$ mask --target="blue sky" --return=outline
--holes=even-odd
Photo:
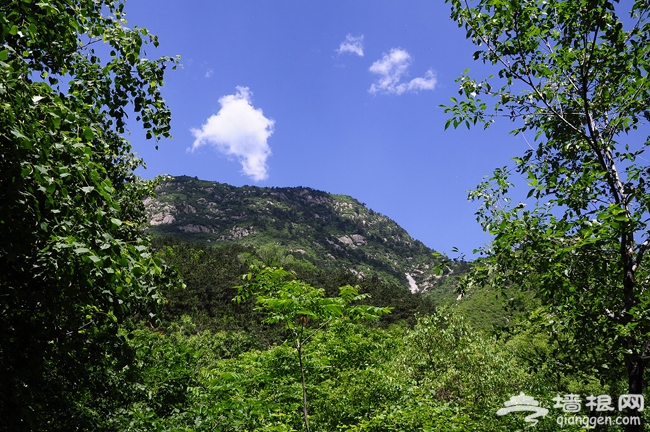
[[[400,224],[415,238],[436,250],[449,253],[454,246],[467,255],[489,240],[473,216],[478,204],[467,202],[467,192],[496,167],[510,165],[510,158],[526,150],[525,140],[507,135],[512,125],[505,118],[489,129],[443,130],[447,116],[439,106],[458,94],[455,79],[468,67],[477,78],[496,71],[471,59],[476,48],[464,39],[465,32],[449,19],[449,6],[442,1],[331,0],[323,1],[286,0],[280,1],[245,0],[227,1],[128,0],[125,10],[129,26],[145,27],[160,37],[159,49],[147,48],[147,56],[180,55],[183,68],[168,72],[163,93],[172,111],[172,140],[162,141],[158,151],[134,124],[130,138],[136,152],[144,159],[149,169],[140,173],[147,179],[159,174],[188,175],[238,186],[305,186],[333,193],[350,195]]]

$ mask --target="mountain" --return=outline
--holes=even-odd
[[[436,274],[434,268],[438,263],[431,249],[413,238],[393,220],[368,208],[351,196],[331,194],[306,187],[263,187],[247,186],[239,187],[180,175],[156,187],[156,197],[148,198],[145,203],[150,223],[149,229],[153,234],[177,237],[187,241],[215,245],[233,243],[250,246],[276,245],[282,247],[295,258],[308,261],[322,269],[344,269],[361,277],[378,276],[383,279],[395,281],[415,292],[439,290],[448,285],[448,278]],[[466,263],[460,263],[458,267],[448,268],[448,272],[458,271]]]

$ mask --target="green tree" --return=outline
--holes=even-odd
[[[390,313],[391,307],[378,307],[352,304],[368,297],[368,294],[359,294],[358,289],[349,285],[341,287],[339,297],[325,298],[325,291],[293,278],[291,273],[281,268],[266,267],[261,269],[253,266],[252,271],[244,276],[245,285],[237,287],[240,295],[235,298],[236,303],[255,295],[257,308],[267,314],[266,322],[271,324],[280,323],[288,330],[297,356],[301,379],[303,418],[306,431],[309,432],[308,405],[305,371],[303,360],[303,348],[318,332],[334,320],[345,317],[354,320],[378,319],[383,314]]]
[[[156,38],[141,28],[126,28],[122,1],[55,0],[42,2],[8,0],[0,3],[0,269],[0,426],[9,430],[87,430],[100,428],[118,395],[112,385],[116,374],[131,358],[123,337],[118,334],[118,326],[136,313],[146,317],[159,300],[159,289],[173,283],[160,260],[152,257],[141,229],[145,221],[141,200],[151,192],[151,186],[134,175],[134,170],[144,164],[134,156],[124,135],[128,106],[132,106],[149,137],[169,137],[170,114],[160,94],[165,66],[176,61],[166,57],[154,61],[140,57],[144,44],[158,45]]]
[[[477,215],[485,230],[495,235],[493,242],[483,251],[487,257],[476,269],[492,284],[520,286],[531,281],[549,308],[549,326],[574,329],[575,338],[570,347],[575,361],[606,379],[627,372],[629,394],[642,394],[645,368],[650,357],[650,298],[648,266],[650,191],[646,183],[650,169],[643,156],[650,141],[634,132],[648,118],[650,38],[647,1],[626,2],[630,16],[622,20],[618,1],[602,0],[447,0],[452,6],[452,17],[467,31],[467,38],[479,47],[473,58],[498,67],[498,76],[476,81],[465,73],[459,78],[461,99],[445,109],[452,115],[446,126],[482,123],[487,127],[500,115],[518,123],[512,132],[524,138],[528,129],[536,135],[528,151],[516,159],[514,171],[525,176],[531,188],[528,195],[536,203],[531,210],[507,197],[512,170],[501,168],[469,195],[483,202]],[[640,430],[641,426],[626,426],[628,431]]]

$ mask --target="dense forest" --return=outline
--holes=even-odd
[[[500,418],[495,415],[505,401],[523,391],[548,404],[558,393],[599,395],[623,391],[602,383],[599,376],[563,368],[561,354],[562,341],[538,321],[523,319],[541,307],[531,293],[517,290],[496,294],[486,289],[472,293],[464,303],[434,304],[427,295],[413,295],[403,287],[383,284],[376,279],[360,280],[352,273],[323,274],[283,255],[281,249],[258,251],[238,245],[205,246],[167,237],[154,239],[154,247],[165,260],[174,266],[185,282],[185,288],[164,293],[167,301],[157,322],[132,333],[131,344],[139,360],[140,398],[117,419],[120,428],[175,430],[305,430],[300,371],[305,375],[310,430],[517,430],[527,426],[522,418]],[[385,310],[377,319],[365,322],[352,314],[324,318],[315,311],[306,312],[313,299],[298,295],[281,296],[283,283],[297,280],[314,290],[322,287],[320,299],[342,297],[338,288],[356,282],[358,294],[371,296],[358,299],[355,303]],[[288,271],[273,281],[276,300],[297,302],[297,309],[281,304],[271,311],[258,299],[264,297],[258,284],[248,283],[260,297],[234,302],[251,263],[261,275],[260,265],[279,264]],[[297,360],[294,329],[285,320],[304,326],[312,337],[304,345],[302,367]],[[555,418],[543,420],[535,427],[541,430],[557,430]]]
[[[465,74],[460,79],[460,99],[452,98],[447,126],[489,124],[500,115],[518,121],[514,133],[536,130],[535,148],[516,158],[515,170],[498,169],[470,195],[481,203],[477,219],[495,238],[472,263],[430,251],[390,220],[350,198],[304,188],[277,190],[247,189],[243,195],[230,186],[185,178],[144,181],[133,173],[142,164],[125,138],[127,114],[131,114],[154,142],[170,136],[170,113],[161,93],[165,69],[177,67],[176,57],[144,58],[143,48],[160,44],[146,29],[125,26],[122,1],[55,0],[38,2],[0,1],[0,372],[0,430],[13,431],[578,431],[590,429],[628,432],[646,430],[650,418],[643,406],[650,356],[649,193],[645,181],[650,171],[643,153],[649,141],[629,145],[621,138],[650,119],[646,104],[650,96],[650,8],[644,1],[628,2],[634,23],[624,30],[616,0],[474,1],[449,0],[452,17],[479,48],[474,57],[499,69],[497,77],[478,81]],[[527,203],[513,202],[508,193],[513,174],[522,174],[530,187]],[[275,194],[275,207],[258,204]],[[247,226],[230,225],[230,212]]]

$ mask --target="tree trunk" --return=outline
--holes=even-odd
[[[297,345],[297,350],[298,356],[301,375],[301,380],[303,396],[303,414],[306,432],[310,432],[308,420],[307,399],[306,385],[304,369],[302,359],[302,353],[301,351],[302,347],[299,341]]]
[[[624,233],[621,238],[621,254],[624,273],[623,284],[623,288],[625,311],[628,312],[635,307],[638,301],[635,291],[636,282],[635,277],[635,261],[633,245],[633,237],[632,233]],[[643,379],[645,363],[641,355],[635,354],[625,354],[624,357],[625,366],[628,374],[628,395],[642,395],[643,387]],[[628,420],[627,425],[625,425],[625,432],[639,432],[643,431],[643,426],[641,423],[641,414],[640,410],[626,407],[625,414]],[[624,344],[629,351],[633,353],[638,349],[638,341],[633,337],[628,337]],[[625,315],[624,323],[629,324],[632,318],[629,313]]]
[[[626,354],[625,357],[625,364],[628,374],[628,394],[634,394],[641,395],[643,390],[643,377],[645,365],[643,360],[637,356]],[[628,423],[625,427],[625,432],[639,432],[643,431],[643,426],[641,423],[641,412],[634,409],[627,408],[625,412],[626,417],[629,419]],[[637,417],[639,420],[638,424],[633,424],[633,420],[636,420]]]

